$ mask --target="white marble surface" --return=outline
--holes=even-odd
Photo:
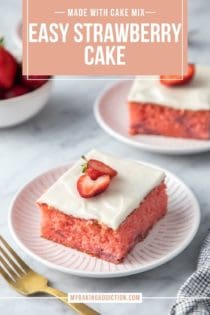
[[[93,102],[98,94],[108,85],[112,83],[108,81],[84,81],[57,81],[49,104],[37,117],[18,127],[0,131],[0,231],[15,248],[20,255],[36,270],[45,275],[50,279],[52,285],[68,292],[77,291],[141,291],[146,297],[153,296],[167,297],[175,296],[178,288],[195,268],[201,242],[209,227],[209,208],[210,204],[209,191],[209,185],[210,153],[191,156],[165,156],[146,153],[117,142],[101,130],[95,121],[92,111]],[[151,162],[167,168],[178,175],[193,189],[199,200],[202,211],[201,225],[198,234],[191,244],[185,251],[172,261],[154,270],[134,276],[118,279],[89,279],[66,275],[49,269],[43,266],[23,253],[15,244],[9,232],[7,218],[9,205],[14,194],[25,182],[46,169],[69,161],[76,158],[94,146],[109,152],[117,153],[123,156]],[[199,1],[195,0],[190,0],[190,28],[191,32],[190,45],[190,59],[195,62],[210,64],[209,52],[210,48],[210,41],[209,37],[210,29],[209,19],[210,13],[210,6],[206,0]],[[0,299],[0,315],[25,314],[30,308],[30,315],[41,314],[46,314],[46,309],[52,315],[74,314],[60,303],[53,300],[34,300]],[[164,299],[157,300],[146,300],[140,305],[119,305],[105,304],[95,306],[103,315],[152,314],[157,315],[168,314],[172,300]],[[12,47],[11,32],[21,13],[21,0],[0,0],[0,33],[6,34],[8,44]],[[19,295],[15,292],[0,278],[0,297],[18,297]]]

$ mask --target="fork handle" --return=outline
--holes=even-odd
[[[65,293],[57,289],[47,286],[45,286],[41,291],[57,298],[75,311],[79,314],[82,315],[99,315],[101,314],[91,308],[85,304],[81,303],[68,303],[68,295]]]

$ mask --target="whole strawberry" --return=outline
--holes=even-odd
[[[18,67],[17,63],[15,59],[3,46],[3,40],[1,37],[0,42],[0,89],[5,89],[3,90],[9,89],[13,86],[16,76],[17,69]]]

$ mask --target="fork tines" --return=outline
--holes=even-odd
[[[9,282],[17,280],[18,277],[23,275],[29,271],[30,271],[30,269],[26,264],[15,252],[10,246],[3,238],[0,234],[0,272],[5,279]]]

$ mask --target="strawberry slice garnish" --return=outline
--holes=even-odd
[[[0,89],[7,90],[5,89],[10,89],[13,85],[15,80],[18,66],[16,61],[14,57],[3,47],[3,40],[4,39],[0,38]]]
[[[105,175],[109,175],[111,179],[117,175],[117,171],[112,168],[106,164],[98,160],[90,159],[88,162],[86,159],[86,164],[83,165],[84,169],[83,169],[86,174],[90,176],[91,179],[95,180],[101,176]]]
[[[193,64],[189,64],[188,67],[187,72],[183,77],[179,75],[161,75],[160,77],[160,81],[163,85],[171,87],[173,86],[184,85],[190,82],[193,78],[195,74],[195,65]]]
[[[111,179],[109,175],[104,175],[100,177],[95,180],[93,180],[87,175],[81,175],[78,180],[77,183],[77,189],[81,197],[86,198],[90,198],[95,196],[105,191],[108,187],[111,181]]]

